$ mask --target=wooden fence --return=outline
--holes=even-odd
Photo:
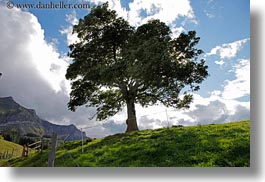
[[[41,140],[39,141],[38,141],[34,143],[28,145],[29,148],[37,150],[35,149],[41,149],[42,145],[42,140]]]
[[[14,150],[16,149],[9,150],[5,150],[1,151],[0,149],[0,160],[3,159],[1,160],[9,159],[13,157],[27,157],[30,151],[34,150],[38,150],[42,151],[43,147],[43,146],[45,143],[46,142],[41,139],[40,141],[35,142],[31,144],[25,145],[23,146],[23,150]],[[51,148],[51,150],[49,154],[48,163],[48,167],[54,167],[55,156],[56,152],[57,144],[57,134],[55,133],[53,133],[52,137],[50,142],[47,142],[48,148]]]
[[[15,157],[20,157],[20,156],[24,157],[28,156],[29,152],[33,150],[37,150],[42,149],[42,140],[41,140],[39,141],[38,141],[34,143],[28,145],[24,145],[22,150],[14,149],[15,148],[11,149],[7,150],[8,149],[4,150],[0,150],[0,160],[3,159],[1,160],[9,159]]]

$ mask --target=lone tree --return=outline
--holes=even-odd
[[[79,21],[78,25],[74,26],[73,33],[77,33],[80,41],[69,46],[70,50],[69,56],[74,59],[67,69],[66,78],[71,81],[72,89],[68,106],[70,110],[75,111],[77,106],[85,105],[97,108],[97,119],[102,120],[114,115],[123,108],[127,104],[127,128],[126,132],[138,130],[135,107],[136,103],[145,106],[153,105],[159,103],[176,108],[188,108],[193,98],[189,92],[196,91],[200,88],[199,84],[208,76],[207,67],[204,60],[197,57],[204,51],[194,48],[201,38],[196,37],[195,30],[180,34],[178,38],[172,38],[170,28],[164,23],[158,20],[151,20],[137,28],[130,26],[128,22],[122,18],[117,16],[115,11],[108,9],[108,3],[94,7],[89,14]]]

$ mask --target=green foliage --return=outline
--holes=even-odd
[[[78,166],[97,167],[101,166],[112,167],[197,167],[208,167],[212,166],[219,167],[245,167],[250,166],[250,121],[242,121],[226,124],[204,125],[200,126],[182,127],[176,127],[153,130],[136,131],[124,134],[118,134],[101,139],[97,139],[86,143],[84,147],[84,153],[82,153],[81,141],[68,142],[65,147],[61,147],[56,154],[55,166]],[[47,166],[47,161],[48,151],[41,154],[39,153],[27,159],[16,159],[11,162],[13,166]],[[71,155],[72,159],[68,156]]]
[[[3,134],[3,139],[7,141],[12,141],[12,138],[10,134],[6,133]]]
[[[35,139],[28,137],[20,137],[18,144],[23,146],[24,145],[31,144],[37,141],[35,140],[37,139]]]
[[[193,30],[187,33],[183,33],[177,38],[172,38],[170,28],[164,23],[159,20],[152,20],[136,28],[129,25],[129,23],[122,18],[118,17],[116,12],[108,9],[108,2],[92,9],[90,13],[82,19],[79,20],[79,24],[74,26],[73,32],[78,34],[80,42],[70,45],[70,51],[69,56],[74,59],[67,70],[66,78],[72,81],[72,89],[68,106],[71,110],[75,110],[77,106],[85,105],[93,107],[97,107],[97,119],[101,120],[114,115],[126,104],[129,109],[128,103],[133,104],[130,112],[135,115],[134,108],[134,104],[138,103],[144,106],[152,105],[160,102],[167,106],[171,106],[177,108],[188,108],[192,100],[192,95],[187,92],[199,90],[199,84],[208,76],[207,67],[204,60],[198,58],[204,52],[196,47],[200,39]],[[185,95],[180,98],[180,94]]]
[[[20,145],[28,144],[33,143],[40,140],[40,136],[39,138],[36,134],[32,133],[28,133],[27,135],[23,136],[21,136],[18,130],[19,129],[13,128],[11,129],[7,129],[2,131],[3,138],[4,140],[19,144]]]

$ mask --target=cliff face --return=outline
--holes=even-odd
[[[12,97],[7,97],[3,98],[0,98],[0,131],[16,129],[21,136],[29,134],[33,134],[39,136],[47,135],[45,136],[51,136],[52,132],[56,132],[60,139],[74,140],[78,140],[82,138],[82,134],[84,138],[86,133],[81,133],[81,131],[77,129],[74,125],[56,125],[49,122],[41,119],[36,113],[34,109],[28,109],[16,103]]]
[[[12,121],[29,121],[34,122],[32,121],[39,122],[40,124],[40,120],[35,111],[30,109],[27,109],[21,106],[14,101],[12,97],[7,97],[5,98],[0,98],[0,124],[5,123]]]

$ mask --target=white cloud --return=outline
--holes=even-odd
[[[189,0],[183,0],[179,1],[171,0],[163,1],[165,0],[135,0],[129,3],[129,8],[128,12],[123,6],[122,8],[121,1],[119,0],[86,0],[97,5],[102,3],[107,2],[109,3],[109,7],[117,12],[119,16],[123,17],[124,18],[130,22],[133,26],[138,26],[142,24],[147,22],[147,20],[152,19],[159,19],[169,25],[173,25],[174,21],[181,17],[186,18],[193,22],[194,23],[196,23],[195,16]]]
[[[222,97],[223,91],[214,90],[209,97],[203,97],[197,94],[193,94],[195,100],[190,104],[190,109],[184,110],[175,109],[171,107],[167,108],[161,104],[154,106],[144,108],[139,105],[136,105],[136,111],[139,129],[154,129],[158,128],[171,126],[180,124],[185,126],[190,125],[220,123],[236,121],[250,119],[250,102],[241,102],[231,99],[227,99]],[[115,123],[120,125],[123,124],[127,117],[126,113],[126,109],[125,109],[117,115],[112,118]]]
[[[37,19],[32,16],[31,22],[33,26],[36,31],[36,33],[31,35],[29,40],[30,42],[26,48],[25,46],[26,51],[30,52],[32,63],[36,68],[38,72],[49,84],[56,92],[62,91],[62,84],[68,84],[66,87],[69,88],[70,83],[65,81],[64,76],[66,72],[66,69],[68,65],[60,56],[59,53],[57,53],[52,44],[47,43],[44,39],[44,31],[38,31],[42,29],[37,21]]]
[[[66,15],[66,22],[69,23],[69,26],[63,27],[59,30],[61,34],[66,35],[67,40],[67,44],[69,45],[73,44],[77,42],[79,42],[79,37],[78,39],[77,33],[74,33],[73,35],[73,25],[74,25],[78,24],[78,20],[76,16],[77,16],[75,11],[70,12],[72,13]]]
[[[66,14],[66,21],[72,25],[78,24],[78,20],[76,16],[77,16],[76,13],[76,11],[72,11],[70,14]]]
[[[97,5],[105,2],[109,2],[109,7],[117,12],[118,15],[122,17],[126,20],[129,21],[132,26],[138,26],[145,23],[151,19],[159,19],[164,22],[171,27],[172,31],[172,36],[176,37],[182,32],[186,30],[182,27],[188,22],[192,23],[197,24],[196,18],[193,10],[189,0],[183,0],[179,1],[171,0],[163,1],[165,0],[135,0],[129,3],[129,10],[126,10],[121,4],[121,0],[86,0]],[[184,19],[179,27],[174,22],[180,18],[184,18]]]
[[[116,11],[118,15],[122,17],[127,20],[128,18],[128,13],[124,7],[122,7],[121,2],[120,0],[86,0],[84,1],[88,1],[96,5],[97,5],[107,2],[109,3],[109,8]]]
[[[239,61],[239,63],[234,66],[232,71],[235,73],[236,80],[226,80],[226,84],[224,88],[224,92],[222,93],[222,97],[225,99],[235,99],[250,95],[250,61],[246,59],[243,59]]]
[[[109,7],[117,12],[117,14],[127,20],[128,18],[128,13],[125,8],[122,7],[121,2],[120,0],[108,0],[109,4]]]
[[[209,95],[214,96],[221,96],[222,92],[219,90],[215,90],[209,93],[211,94]]]
[[[208,0],[205,5],[205,7],[204,12],[206,16],[210,19],[216,18],[217,15],[220,8],[220,5],[217,4],[217,1],[212,0]]]
[[[88,117],[95,112],[93,108],[88,109],[82,108],[79,109],[74,113],[68,110],[67,103],[69,100],[69,82],[65,78],[66,69],[68,65],[65,59],[61,57],[54,47],[53,43],[51,44],[45,41],[44,32],[37,19],[33,14],[19,10],[15,8],[10,10],[0,5],[0,20],[1,22],[0,37],[1,42],[0,47],[0,53],[1,57],[0,62],[0,72],[3,74],[0,80],[0,97],[12,96],[18,103],[26,107],[35,109],[38,115],[42,118],[57,124],[75,124],[78,126],[84,124],[95,124],[92,122],[88,121]]]
[[[183,17],[191,20],[196,23],[195,16],[189,0],[184,0],[180,1],[170,0],[165,1],[163,0],[135,0],[129,4],[130,9],[129,14],[129,21],[135,26],[137,26],[143,23],[147,22],[148,19],[159,19],[169,25],[172,25],[179,17]],[[141,13],[143,13],[148,16],[141,16]]]
[[[136,105],[136,110],[139,128],[144,129],[154,129],[178,124],[185,125],[207,124],[216,123],[220,123],[243,120],[250,119],[250,101],[241,102],[235,99],[250,95],[250,61],[246,59],[241,59],[238,63],[234,65],[232,70],[230,72],[235,74],[235,79],[231,80],[226,80],[224,83],[223,90],[215,90],[211,92],[209,97],[203,97],[199,95],[194,93],[193,96],[194,100],[191,104],[189,110],[180,110],[172,108],[167,108],[161,104],[159,105],[144,108],[139,105]],[[124,111],[120,113],[113,118],[114,121],[120,124],[126,119],[126,108]]]
[[[217,46],[212,49],[211,50],[210,52],[205,55],[207,56],[216,55],[220,56],[221,59],[230,59],[236,57],[237,53],[241,50],[242,46],[249,41],[249,38],[247,38],[245,39],[240,40],[230,43],[220,45],[222,46]]]
[[[218,61],[215,61],[215,64],[219,65],[223,65],[225,62],[222,60]]]
[[[172,37],[175,38],[177,38],[181,33],[185,32],[185,28],[181,26],[182,27],[175,27],[171,28],[172,33]]]
[[[17,9],[11,10],[0,6],[1,10],[0,18],[2,23],[0,33],[2,43],[1,48],[2,55],[3,61],[1,58],[1,70],[7,66],[11,66],[9,71],[13,71],[12,66],[16,69],[17,68],[24,67],[28,69],[34,69],[37,73],[39,77],[56,92],[61,91],[61,85],[66,84],[64,77],[67,65],[63,59],[61,59],[54,46],[54,42],[50,43],[46,43],[44,36],[44,31],[38,22],[37,18],[33,15],[27,12],[23,12]],[[20,72],[14,72],[18,77]],[[17,36],[10,36],[15,35]]]
[[[210,13],[206,11],[205,12],[206,16],[211,19],[216,17],[215,16],[215,15]]]

